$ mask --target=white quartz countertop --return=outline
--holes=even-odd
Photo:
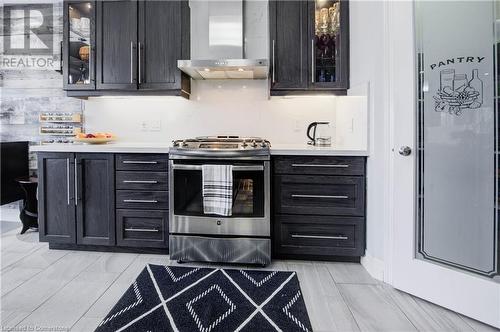
[[[97,144],[55,144],[31,146],[30,150],[34,152],[72,152],[101,153],[168,153],[171,143],[129,143],[121,142],[119,143]],[[368,156],[368,152],[364,150],[356,150],[331,147],[317,147],[305,144],[271,144],[271,155],[301,155],[324,156]]]

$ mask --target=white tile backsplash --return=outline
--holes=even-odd
[[[303,97],[276,97],[268,98],[267,80],[241,81],[229,81],[193,81],[193,93],[191,101],[178,97],[106,97],[90,98],[85,103],[85,128],[87,132],[101,131],[114,132],[122,142],[169,142],[174,139],[208,135],[229,134],[247,136],[262,136],[277,144],[302,144],[307,141],[305,133],[308,123],[315,121],[331,121],[334,146],[345,148],[366,150],[366,101],[364,97],[307,96]],[[154,131],[143,128],[144,123]]]

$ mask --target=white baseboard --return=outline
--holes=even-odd
[[[384,262],[381,260],[375,257],[371,256],[369,252],[367,252],[364,254],[366,255],[361,257],[361,263],[362,265],[372,277],[381,281],[384,281]]]

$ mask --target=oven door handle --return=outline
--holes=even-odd
[[[262,165],[234,165],[233,167],[233,171],[262,171],[264,170],[264,166]],[[198,165],[178,164],[173,164],[171,169],[178,170],[197,170],[201,171],[202,169],[202,165]]]

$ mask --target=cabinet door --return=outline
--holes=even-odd
[[[349,2],[342,0],[311,0],[308,2],[309,42],[310,47],[309,50],[308,64],[310,81],[309,85],[309,89],[314,90],[321,90],[344,89],[348,89],[349,53]]]
[[[181,89],[181,72],[177,67],[177,60],[183,59],[183,50],[189,43],[189,20],[182,15],[188,5],[186,1],[161,1],[139,1],[139,32],[138,55],[138,77],[139,89]],[[188,38],[183,38],[186,33]]]
[[[138,5],[137,1],[131,1],[125,0],[117,1],[107,0],[98,2],[97,21],[97,89],[137,90],[137,85],[137,9]]]
[[[116,217],[117,231],[117,245],[127,247],[139,247],[144,248],[148,247],[163,248],[168,248],[168,211],[136,210],[118,209]]]
[[[59,243],[76,243],[74,191],[74,154],[70,153],[39,153],[38,158],[38,174],[39,234],[40,241]]]
[[[75,167],[77,220],[77,243],[91,245],[115,245],[115,215],[114,192],[115,187],[114,180],[114,158],[113,154],[98,153],[94,154],[80,153],[76,155],[75,163]]]
[[[292,1],[270,0],[270,25],[271,43],[270,47],[271,53],[271,72],[272,90],[305,90],[308,86],[308,71],[307,67],[308,63],[308,49],[311,42],[308,38],[308,5],[307,1]]]
[[[63,84],[65,90],[95,90],[95,8],[96,4],[95,1],[64,1],[63,24],[63,54],[62,58],[63,66],[63,75],[64,79]]]

